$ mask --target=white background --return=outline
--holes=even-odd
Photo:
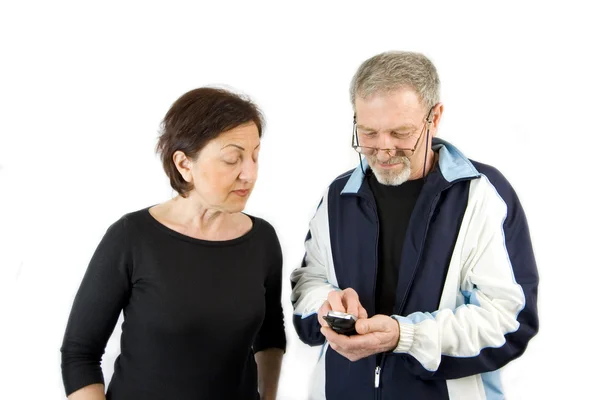
[[[259,3],[202,5],[198,2],[23,2],[0,5],[0,399],[63,399],[59,350],[70,306],[93,250],[109,225],[124,214],[168,199],[172,194],[154,150],[160,120],[175,99],[188,90],[208,84],[225,84],[250,95],[262,108],[267,118],[258,183],[246,211],[267,219],[276,227],[284,250],[284,303],[289,343],[280,384],[280,399],[306,399],[307,380],[318,351],[301,344],[292,329],[287,276],[300,263],[308,223],[323,190],[334,177],[355,165],[357,158],[350,147],[352,110],[348,98],[349,81],[362,60],[387,49],[422,51],[434,61],[440,74],[445,111],[440,134],[472,158],[498,167],[516,188],[528,216],[540,272],[539,313],[542,326],[523,357],[505,368],[503,380],[509,399],[592,398],[597,382],[598,333],[591,326],[596,319],[599,270],[596,154],[599,77],[597,12],[573,2],[482,5],[478,3],[430,2],[416,6],[410,2],[298,2],[298,6]],[[118,350],[119,327],[108,345],[103,370],[108,382]]]

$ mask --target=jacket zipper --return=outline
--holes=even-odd
[[[377,358],[374,379],[374,387],[376,392],[375,395],[376,400],[380,399],[382,395],[381,380],[381,375],[384,364],[385,363],[386,355],[385,353],[381,353],[377,355]]]
[[[373,209],[375,215],[376,225],[375,255],[375,272],[373,289],[372,294],[372,298],[374,301],[374,308],[376,305],[376,293],[377,283],[378,269],[379,243],[379,217],[377,211],[376,204]],[[383,364],[383,359],[384,355],[378,354],[376,356],[376,365],[374,378],[375,398],[377,400],[381,398],[380,382],[381,376],[381,368]]]
[[[381,374],[383,365],[384,365],[386,354],[377,355],[377,359],[374,378],[375,396],[376,400],[379,400],[381,397],[381,390],[380,386],[381,382]],[[439,194],[437,194],[434,199],[430,208],[428,215],[426,228],[424,233],[423,246],[427,236],[430,221],[436,206],[439,198]],[[401,304],[401,308],[403,307],[415,277],[417,268],[414,269],[412,277]],[[423,251],[421,249],[417,262],[417,266],[419,265]],[[376,243],[378,246],[379,227],[377,222],[377,238]],[[377,271],[376,274],[377,277]],[[376,286],[376,280],[375,283]]]
[[[376,291],[377,285],[378,269],[378,265],[379,259],[378,261],[379,250],[378,246],[379,238],[379,219],[376,206],[372,208],[375,214],[376,225],[376,229],[375,252],[375,268],[374,281],[372,293],[372,298],[374,302],[373,305],[375,310],[376,304]]]
[[[416,265],[413,271],[409,284],[406,289],[401,303],[400,304],[400,308],[397,312],[401,313],[406,301],[409,292],[411,288],[419,265],[421,260],[424,249],[424,247],[428,232],[431,219],[438,201],[439,201],[440,194],[438,193],[435,197],[432,203],[429,211],[424,234],[422,241],[422,247],[417,260]]]

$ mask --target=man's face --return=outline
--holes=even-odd
[[[429,110],[424,107],[415,91],[411,89],[399,89],[389,93],[375,94],[365,98],[357,97],[355,105],[358,140],[360,146],[371,147],[381,149],[415,149],[415,153],[408,157],[401,152],[389,152],[378,150],[375,155],[365,157],[379,182],[386,185],[399,185],[408,180],[417,178],[421,176],[425,153],[425,147],[430,145],[426,143],[425,130],[426,118]],[[434,136],[436,130],[433,125],[429,135]]]

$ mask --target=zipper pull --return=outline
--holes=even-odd
[[[375,388],[379,388],[380,380],[380,376],[381,370],[380,366],[377,366],[375,370],[375,375],[374,386]]]

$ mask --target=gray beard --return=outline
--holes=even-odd
[[[402,184],[408,180],[410,176],[411,172],[411,165],[410,160],[406,157],[400,157],[400,160],[394,160],[393,164],[399,162],[403,164],[402,168],[399,172],[392,170],[381,170],[372,167],[376,164],[376,159],[368,161],[373,161],[371,164],[371,168],[378,182],[384,185],[393,186],[398,186]]]

